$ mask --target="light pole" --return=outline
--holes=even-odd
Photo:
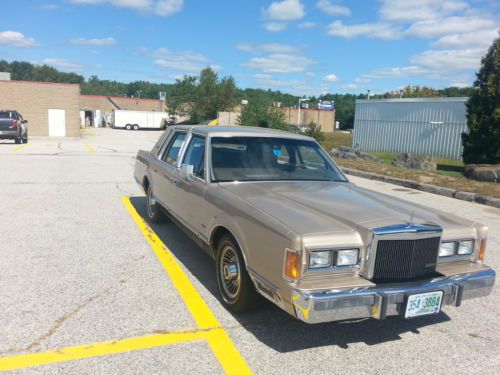
[[[300,123],[301,117],[300,119],[301,104],[302,102],[309,101],[309,99],[307,98],[299,98],[299,102],[298,115],[298,121],[297,125],[300,131]]]
[[[370,98],[370,94],[371,90],[368,89],[367,92],[367,100],[371,99]]]

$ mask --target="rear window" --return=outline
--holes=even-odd
[[[13,113],[11,112],[4,111],[0,111],[0,118],[13,118]]]

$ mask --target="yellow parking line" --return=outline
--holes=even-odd
[[[159,334],[150,336],[130,338],[116,341],[109,341],[100,343],[83,345],[50,351],[44,352],[26,354],[10,357],[0,358],[0,371],[4,371],[17,369],[40,365],[107,355],[144,349],[184,342],[196,340],[203,340],[206,335],[206,331],[194,331],[192,332],[186,332]]]
[[[90,144],[86,143],[85,145],[89,151],[89,152],[94,153],[95,151],[95,150]]]
[[[226,373],[231,374],[250,374],[251,372],[245,361],[234,345],[226,331],[221,326],[205,302],[189,280],[186,274],[182,269],[173,255],[156,234],[138,213],[132,204],[129,197],[123,196],[122,201],[138,227],[144,235],[156,254],[158,258],[180,294],[194,319],[200,329],[215,328],[219,328],[207,332],[206,337],[210,347],[216,356]]]
[[[16,152],[28,146],[28,144],[23,144],[18,146],[17,146],[12,149],[13,152]]]
[[[197,340],[206,340],[225,372],[229,374],[250,374],[251,371],[226,332],[222,327],[197,291],[191,283],[175,258],[170,251],[137,212],[131,203],[129,197],[122,197],[122,201],[137,225],[146,238],[186,304],[198,326],[196,330],[191,331],[177,332],[130,338],[121,340],[89,344],[42,352],[25,354],[9,357],[0,357],[0,371],[4,371],[73,360],[108,355]]]

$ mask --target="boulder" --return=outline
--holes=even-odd
[[[347,159],[356,160],[365,160],[375,162],[383,162],[383,161],[369,154],[354,150],[353,148],[346,146],[340,146],[337,148],[333,148],[329,153],[335,158]]]
[[[435,161],[431,156],[423,155],[416,155],[405,153],[400,153],[392,163],[393,165],[406,168],[413,169],[428,171],[433,172],[437,170],[437,165]]]
[[[495,182],[500,183],[500,164],[493,165],[491,164],[471,164],[465,166],[465,176],[470,179],[485,182]]]

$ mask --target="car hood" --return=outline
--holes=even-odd
[[[351,231],[363,228],[368,229],[389,225],[405,223],[411,223],[437,225],[449,230],[461,227],[472,227],[473,222],[461,219],[389,196],[361,188],[351,183],[344,182],[290,181],[278,182],[251,182],[225,183],[220,185],[251,205],[266,213],[301,235],[307,234],[340,232]]]

